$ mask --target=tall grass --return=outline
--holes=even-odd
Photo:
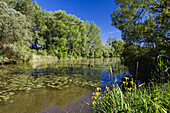
[[[89,104],[96,113],[169,113],[170,111],[170,84],[169,80],[166,83],[160,82],[159,83],[151,82],[146,85],[144,83],[142,84],[135,84],[132,78],[130,82],[130,78],[124,77],[126,81],[122,81],[122,85],[118,86],[117,84],[113,85],[112,89],[106,86],[106,88],[103,92],[100,87],[95,90],[97,91],[93,93],[92,100],[93,98],[92,104],[87,103]],[[169,75],[168,71],[169,67],[164,65],[162,61],[159,61],[158,64],[157,69],[159,73],[158,74],[166,75],[169,79]],[[128,87],[128,84],[131,84],[132,87]]]
[[[153,86],[155,87],[150,87],[146,88],[145,89],[144,84],[142,84],[138,86],[135,83],[132,88],[128,89],[127,87],[125,91],[124,91],[117,85],[113,86],[112,90],[107,87],[106,86],[106,90],[104,92],[100,91],[99,93],[100,88],[97,89],[95,93],[94,91],[92,98],[93,100],[91,105],[90,105],[96,113],[115,113],[119,112],[140,113],[160,113],[158,112],[164,113],[168,113],[170,110],[170,96],[169,91],[170,93],[170,87],[169,83],[165,86],[167,87],[161,87],[157,85]]]

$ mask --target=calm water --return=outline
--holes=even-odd
[[[88,113],[93,111],[83,102],[91,102],[92,93],[95,89],[94,84],[98,85],[104,90],[106,85],[111,86],[114,82],[116,75],[119,81],[124,75],[129,75],[127,67],[121,64],[119,58],[107,58],[103,59],[86,59],[64,60],[46,60],[38,62],[34,62],[25,64],[10,65],[0,66],[0,80],[1,78],[0,87],[0,92],[7,89],[3,87],[9,88],[10,82],[7,80],[12,78],[11,82],[12,81],[16,81],[18,77],[23,80],[23,82],[26,77],[28,82],[28,78],[32,77],[31,80],[37,81],[37,85],[39,81],[44,80],[45,77],[52,81],[53,79],[49,79],[49,75],[53,77],[67,78],[66,82],[67,81],[78,80],[80,81],[76,81],[76,84],[68,84],[67,87],[62,87],[61,89],[47,88],[42,87],[42,88],[26,91],[15,91],[13,95],[6,101],[0,104],[0,113],[66,113],[64,112],[75,113],[83,112]],[[93,64],[93,68],[89,68],[88,63]],[[13,86],[14,89],[20,86]],[[56,84],[54,83],[55,87],[57,87]],[[64,86],[64,83],[61,84]]]

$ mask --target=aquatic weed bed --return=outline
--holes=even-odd
[[[17,94],[17,92],[22,91],[26,91],[28,92],[32,90],[43,88],[50,88],[58,90],[62,90],[63,89],[68,88],[71,86],[89,87],[96,87],[100,85],[101,84],[97,81],[94,81],[83,78],[81,75],[72,75],[71,77],[67,76],[61,76],[51,75],[41,76],[37,78],[33,77],[35,76],[16,75],[9,75],[7,76],[0,76],[0,103],[2,104],[10,99],[10,96]]]

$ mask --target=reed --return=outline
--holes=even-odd
[[[118,85],[114,85],[112,89],[106,87],[106,89],[103,93],[100,88],[97,88],[96,92],[93,93],[92,100],[93,98],[92,104],[89,104],[96,113],[100,112],[101,113],[110,113],[125,112],[134,113],[143,112],[148,113],[146,112],[153,113],[168,113],[169,111],[170,105],[169,107],[170,100],[170,96],[169,91],[170,93],[170,87],[169,83],[164,87],[152,84],[155,87],[151,87],[145,88],[143,83],[138,86],[135,84],[134,83],[133,88],[128,89],[127,87],[125,92],[124,90],[124,93]]]

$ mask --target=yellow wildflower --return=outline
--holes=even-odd
[[[124,81],[123,80],[123,84],[127,84],[126,85],[129,83]]]
[[[126,89],[128,89],[130,91],[133,89],[131,87]]]
[[[106,90],[109,91],[109,87],[106,86]]]
[[[113,112],[113,108],[109,108],[111,109],[109,110]]]
[[[92,105],[94,105],[98,103],[96,101],[92,101]]]
[[[97,91],[101,90],[101,88],[99,87],[97,87]]]
[[[127,99],[127,97],[124,97],[124,99]]]
[[[4,100],[7,101],[7,99]]]
[[[132,81],[130,81],[131,84],[136,84]]]
[[[129,78],[127,77],[123,77],[127,80],[129,80]]]
[[[96,92],[95,95],[98,96],[101,94],[98,92]]]
[[[105,96],[102,97],[105,99]]]
[[[113,91],[117,90],[115,89],[117,88],[112,88]]]
[[[90,97],[93,99],[98,99],[94,96]]]

